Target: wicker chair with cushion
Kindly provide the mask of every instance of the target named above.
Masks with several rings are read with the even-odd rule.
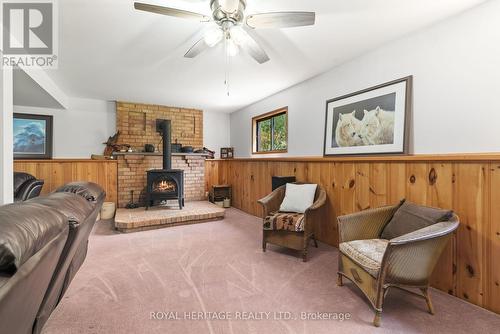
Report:
[[[343,286],[342,278],[345,277],[352,281],[366,296],[375,310],[374,324],[377,328],[380,324],[383,302],[388,288],[393,287],[401,289],[425,299],[430,313],[434,314],[433,308],[428,290],[429,286],[429,279],[438,260],[450,237],[459,225],[458,217],[450,211],[444,217],[441,211],[435,211],[434,220],[426,217],[425,210],[439,210],[431,208],[419,207],[418,212],[424,212],[423,215],[412,213],[397,224],[392,223],[402,209],[401,205],[397,205],[368,210],[349,215],[338,217],[340,254],[339,259],[338,285]],[[405,287],[420,289],[422,295],[407,289]],[[414,224],[414,218],[419,219],[425,226]],[[406,207],[418,207],[409,203]],[[437,218],[441,214],[441,219]]]
[[[316,248],[318,246],[315,237],[316,225],[318,222],[318,210],[326,203],[326,191],[319,185],[317,185],[313,204],[302,213],[286,212],[280,212],[279,210],[285,196],[286,184],[274,190],[274,191],[267,196],[257,201],[263,206],[263,236],[262,245],[264,253],[268,242],[277,245],[293,249],[302,251],[303,262],[307,262],[308,243],[312,239]]]

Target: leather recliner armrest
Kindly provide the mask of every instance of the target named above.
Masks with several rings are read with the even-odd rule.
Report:
[[[43,187],[44,183],[44,180],[40,180],[34,179],[26,182],[23,186],[18,192],[16,199],[18,201],[25,201],[39,196]]]
[[[100,203],[105,199],[106,194],[102,187],[97,184],[90,182],[72,182],[67,184],[56,189],[54,192],[70,192],[84,197],[87,201],[96,203]]]

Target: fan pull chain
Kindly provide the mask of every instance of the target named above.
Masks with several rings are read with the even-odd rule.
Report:
[[[231,65],[231,59],[228,54],[227,67],[227,74],[226,85],[227,95],[229,98],[230,94],[230,84],[229,80]]]
[[[225,71],[224,69],[225,74],[225,78],[224,82],[227,96],[231,95],[230,94],[229,89],[229,75],[230,59],[228,51],[228,37],[226,33],[224,43],[225,64]]]

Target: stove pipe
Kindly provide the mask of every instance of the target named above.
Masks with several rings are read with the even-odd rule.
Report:
[[[161,133],[162,137],[163,147],[163,170],[171,170],[171,153],[172,155],[171,148],[171,120],[157,119],[156,122],[156,130]]]

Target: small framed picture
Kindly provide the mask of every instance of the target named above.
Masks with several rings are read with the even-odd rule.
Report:
[[[326,113],[324,147],[324,156],[343,155],[390,154],[408,154],[409,117],[411,113],[412,99],[412,76],[386,83],[357,92],[329,100],[326,104]]]
[[[14,113],[13,122],[13,143],[14,159],[52,159],[53,123],[53,116],[49,115],[41,115]]]
[[[225,147],[227,148],[221,148],[221,154],[220,152],[221,159],[230,159],[234,157],[234,148],[230,147]]]

